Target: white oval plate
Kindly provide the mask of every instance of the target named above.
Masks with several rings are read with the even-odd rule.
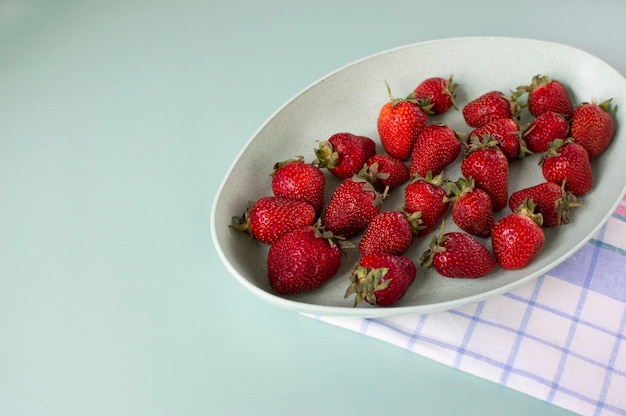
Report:
[[[595,181],[594,189],[582,198],[585,204],[571,213],[572,223],[546,231],[546,243],[542,252],[532,264],[521,270],[507,271],[498,268],[489,276],[475,280],[441,278],[434,270],[419,271],[417,279],[404,298],[394,307],[384,308],[365,305],[353,308],[353,298],[343,299],[350,272],[358,257],[358,250],[351,250],[338,275],[317,290],[281,298],[273,294],[266,277],[266,258],[268,246],[229,228],[231,216],[241,214],[249,202],[271,193],[270,171],[275,162],[300,155],[312,162],[315,140],[323,140],[335,133],[345,131],[370,137],[379,143],[375,122],[380,108],[388,99],[385,80],[396,97],[406,96],[422,79],[433,76],[447,77],[452,74],[458,86],[456,92],[459,108],[472,99],[489,90],[509,91],[521,85],[528,85],[534,75],[545,74],[566,84],[575,104],[596,98],[600,101],[613,97],[613,104],[622,107],[626,85],[624,77],[608,64],[584,51],[565,45],[537,40],[489,37],[436,40],[400,47],[370,56],[335,71],[305,89],[273,114],[255,133],[233,163],[218,192],[211,213],[212,236],[219,255],[235,278],[254,294],[271,303],[298,312],[323,315],[364,317],[380,317],[412,313],[427,313],[454,308],[506,292],[545,273],[579,249],[607,221],[626,191],[626,171],[623,167],[623,156],[626,152],[624,108],[617,112],[615,137],[608,149],[593,162]],[[538,154],[511,164],[510,192],[543,181],[537,162]],[[459,112],[452,110],[435,120],[444,122],[465,133],[470,131]],[[416,241],[407,254],[419,265],[419,257],[430,241],[430,235]],[[394,210],[401,206],[403,192],[400,188],[385,200],[383,210]],[[446,172],[452,180],[459,177],[460,158]],[[338,181],[327,174],[327,199]],[[446,223],[449,230],[455,229],[448,216]],[[500,217],[510,211],[506,208],[496,216]]]

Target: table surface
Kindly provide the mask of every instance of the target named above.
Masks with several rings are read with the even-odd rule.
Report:
[[[251,135],[274,111],[308,85],[332,71],[362,57],[397,46],[438,38],[486,35],[525,37],[561,42],[587,50],[626,74],[626,59],[619,42],[626,38],[626,3],[619,1],[488,2],[352,1],[180,1],[6,0],[0,2],[0,329],[0,413],[4,415],[314,415],[423,414],[450,415],[565,415],[567,411],[379,341],[273,306],[253,296],[230,275],[211,244],[209,212],[222,178]]]

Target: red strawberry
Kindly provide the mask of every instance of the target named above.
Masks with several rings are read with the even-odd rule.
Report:
[[[376,177],[379,191],[382,191],[386,188],[392,190],[402,185],[410,179],[409,169],[402,160],[397,159],[385,154],[377,154],[370,158],[367,163],[370,169]]]
[[[595,99],[590,103],[584,103],[576,108],[571,120],[571,136],[573,140],[587,149],[590,159],[593,159],[605,150],[613,138],[615,129],[613,117],[616,111],[616,107],[610,108],[611,98],[599,104]]]
[[[414,99],[409,99],[393,98],[387,84],[390,101],[383,105],[380,110],[377,122],[377,128],[381,143],[386,153],[395,158],[402,160],[408,159],[417,136],[427,123],[427,117],[426,113],[417,103]]]
[[[547,111],[535,117],[523,131],[522,136],[529,150],[534,153],[540,153],[548,151],[549,143],[556,139],[565,139],[569,136],[570,126],[569,121],[562,114],[550,111]]]
[[[383,252],[398,255],[404,254],[412,244],[413,238],[420,226],[419,213],[408,214],[401,210],[397,211],[388,211],[382,212],[372,219],[359,243],[359,254],[364,255],[376,252]]]
[[[342,248],[346,242],[336,239],[329,233],[320,228],[319,223],[312,226],[300,227],[284,235],[270,247],[267,258],[267,272],[270,284],[275,293],[280,295],[303,292],[317,288],[335,275],[339,270],[341,263]]]
[[[569,223],[569,211],[572,207],[581,206],[583,203],[578,203],[576,197],[570,192],[565,191],[564,184],[560,186],[553,182],[544,182],[539,184],[521,189],[512,193],[509,199],[509,207],[514,212],[520,208],[525,200],[532,200],[535,205],[535,213],[541,214],[543,218],[542,227],[554,227],[562,224]]]
[[[298,158],[276,163],[273,169],[271,187],[275,196],[299,200],[307,202],[313,206],[318,217],[321,213],[324,205],[325,175],[318,167],[308,163],[304,163],[304,157],[298,157]]]
[[[485,191],[490,197],[492,201],[494,211],[499,211],[506,207],[508,202],[508,173],[509,169],[507,156],[498,148],[498,142],[487,135],[480,141],[474,137],[465,157],[461,163],[461,171],[464,178],[473,177],[476,187]]]
[[[593,174],[588,153],[584,147],[570,139],[564,140],[557,139],[551,143],[549,150],[544,153],[540,161],[543,175],[546,180],[560,185],[564,183],[564,189],[571,192],[576,196],[581,196],[587,193],[593,187]]]
[[[491,235],[491,231],[494,224],[493,204],[489,195],[481,189],[475,187],[474,179],[472,177],[466,178],[461,177],[455,182],[448,182],[446,187],[448,192],[448,199],[451,203],[451,215],[454,222],[460,229],[472,235],[485,238]]]
[[[573,111],[573,106],[566,88],[562,83],[547,76],[535,75],[529,86],[521,86],[516,89],[521,92],[528,92],[527,103],[528,109],[531,114],[536,117],[541,114],[550,111],[562,114],[567,119],[571,118]]]
[[[232,218],[231,228],[244,232],[248,232],[251,236],[267,244],[272,244],[289,231],[307,225],[312,225],[315,221],[316,214],[314,208],[307,202],[272,196],[263,197],[250,205],[242,217],[236,216]]]
[[[358,136],[351,133],[338,133],[331,136],[328,140],[320,142],[318,148],[314,150],[316,158],[312,163],[321,168],[327,168],[332,174],[341,179],[346,179],[358,173],[366,162],[371,157],[376,153],[375,142],[370,138],[363,136]]]
[[[489,274],[495,268],[496,262],[494,257],[490,251],[477,240],[469,234],[462,232],[452,232],[444,233],[444,224],[442,223],[440,232],[434,236],[429,247],[421,256],[421,266],[423,270],[433,266],[437,272],[443,276],[453,278],[466,278],[473,279],[483,277]]]
[[[359,174],[343,181],[334,190],[323,214],[322,219],[324,225],[327,230],[338,236],[342,236],[347,238],[365,229],[373,218],[380,213],[381,206],[386,195],[378,192],[375,188],[372,176],[369,170],[366,166]]]
[[[448,209],[449,203],[446,198],[446,191],[444,187],[447,180],[444,179],[443,172],[438,175],[433,177],[430,173],[423,177],[416,175],[405,188],[404,203],[404,210],[408,213],[419,213],[419,218],[421,227],[417,232],[417,236],[422,236],[432,231],[437,225]]]
[[[433,175],[437,175],[458,158],[462,149],[462,145],[460,140],[461,134],[450,127],[446,125],[437,123],[428,125],[422,129],[415,142],[413,147],[409,169],[411,175],[417,174],[424,177],[430,171]]]
[[[372,253],[362,257],[356,264],[350,279],[351,282],[344,297],[347,298],[354,294],[355,298],[354,306],[359,305],[364,300],[371,305],[380,306],[393,306],[405,295],[417,276],[417,269],[413,262],[408,258],[387,253]]]
[[[519,118],[521,108],[517,102],[517,95],[508,96],[499,91],[494,90],[486,93],[474,99],[465,105],[462,110],[462,114],[465,120],[466,124],[472,127],[480,127],[490,122],[500,118]]]
[[[441,77],[431,77],[423,80],[413,91],[413,97],[420,102],[422,106],[427,106],[432,114],[439,115],[445,113],[453,106],[456,110],[455,96],[454,92],[457,86],[453,81],[453,77],[451,75],[447,80]]]
[[[492,245],[496,259],[502,268],[506,270],[517,269],[523,268],[532,262],[542,250],[545,242],[545,238],[543,230],[541,226],[542,222],[542,215],[534,213],[534,205],[532,201],[525,201],[519,209],[496,222],[492,231]]]
[[[500,118],[475,129],[468,135],[468,143],[471,143],[472,137],[475,136],[481,139],[487,134],[498,141],[498,147],[502,150],[509,160],[513,160],[521,158],[530,153],[521,137],[520,128],[518,122],[510,118]]]

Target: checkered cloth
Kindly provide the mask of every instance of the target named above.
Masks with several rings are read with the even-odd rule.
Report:
[[[367,319],[315,316],[320,320],[380,339],[453,367],[533,396],[582,415],[626,415],[626,197],[607,222],[589,242],[562,264],[532,282],[509,293],[453,310],[430,314],[416,314],[383,319]]]

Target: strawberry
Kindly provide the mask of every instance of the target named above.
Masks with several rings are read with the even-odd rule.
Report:
[[[324,173],[316,166],[305,162],[303,157],[279,162],[274,165],[274,169],[271,174],[272,178],[271,185],[272,190],[275,196],[303,201],[307,202],[313,206],[318,217],[321,213],[323,208],[324,202],[325,183],[326,181]]]
[[[375,189],[374,180],[369,170],[366,165],[359,174],[343,181],[334,190],[322,216],[322,220],[324,225],[327,230],[338,236],[342,236],[347,238],[365,229],[373,218],[380,213],[381,206],[386,195],[385,193],[380,193]]]
[[[267,273],[270,285],[276,294],[281,295],[303,292],[317,288],[337,274],[341,264],[342,249],[350,246],[349,242],[338,239],[321,227],[318,222],[311,226],[302,226],[284,235],[270,247],[267,258]]]
[[[452,107],[457,109],[454,92],[457,86],[453,81],[453,77],[451,75],[447,80],[441,77],[430,77],[420,82],[413,92],[413,97],[420,102],[422,106],[429,106],[431,114],[439,115],[445,113]]]
[[[440,275],[451,278],[464,278],[473,279],[483,277],[489,274],[495,268],[496,260],[490,251],[476,239],[467,233],[461,232],[450,232],[444,233],[444,224],[443,221],[439,233],[433,237],[429,247],[421,256],[421,268],[426,269],[433,267]]]
[[[413,147],[409,169],[411,175],[417,174],[424,177],[429,171],[433,175],[437,175],[458,158],[462,149],[462,145],[460,140],[461,134],[445,124],[436,123],[428,125],[422,129],[417,138]]]
[[[522,139],[519,124],[514,120],[510,118],[501,118],[492,121],[484,125],[473,130],[468,136],[468,143],[471,143],[472,137],[475,136],[482,139],[485,135],[489,135],[498,141],[498,147],[502,150],[509,160],[513,160],[521,158],[530,153]]]
[[[564,189],[579,197],[587,193],[593,187],[593,174],[588,153],[584,147],[570,139],[565,140],[557,139],[550,144],[549,149],[542,156],[539,162],[541,166],[543,175],[547,181],[555,183],[559,185],[564,183]]]
[[[508,202],[508,176],[509,168],[507,156],[498,148],[498,142],[488,135],[479,141],[475,135],[472,139],[472,142],[466,150],[466,155],[461,164],[461,169],[462,175],[466,178],[473,177],[476,187],[481,189],[489,195],[492,201],[494,211],[499,211],[506,207]]]
[[[455,182],[450,181],[446,185],[448,195],[447,199],[451,204],[451,215],[454,222],[460,229],[472,235],[485,238],[491,235],[491,231],[494,224],[493,204],[489,195],[481,189],[475,187],[475,183],[472,177],[467,178],[461,177]]]
[[[422,236],[432,231],[437,225],[448,209],[450,203],[446,200],[446,196],[445,184],[448,179],[444,179],[443,172],[438,175],[433,177],[429,172],[424,178],[416,174],[405,188],[404,203],[403,209],[410,214],[419,213],[420,227],[417,232],[417,236]]]
[[[515,119],[519,118],[521,108],[517,100],[517,95],[512,95],[508,96],[497,90],[493,90],[485,93],[469,102],[462,108],[462,114],[467,125],[471,127],[480,127],[494,120],[501,118],[511,118]]]
[[[521,86],[517,88],[518,92],[527,92],[527,106],[530,113],[536,117],[543,113],[550,111],[562,114],[567,119],[571,118],[573,113],[573,106],[567,90],[563,84],[557,80],[552,79],[547,76],[537,75],[533,77],[530,85],[526,86]]]
[[[253,237],[264,243],[271,244],[275,243],[284,234],[296,228],[307,225],[312,225],[315,221],[315,210],[309,203],[286,198],[271,196],[267,196],[259,199],[248,207],[243,216],[236,216],[232,218],[231,228],[238,231],[247,232]]]
[[[382,191],[386,188],[392,190],[402,185],[410,179],[409,169],[402,160],[397,159],[385,154],[376,154],[368,160],[367,164],[376,177],[378,190]]]
[[[389,86],[387,85],[390,101],[383,105],[380,110],[377,122],[377,128],[381,143],[386,153],[392,157],[402,160],[405,160],[409,158],[414,143],[419,133],[427,122],[427,114],[420,106],[417,101],[409,97],[405,98],[394,98],[391,94]]]
[[[522,137],[530,151],[534,153],[541,153],[547,151],[550,142],[556,139],[564,139],[568,138],[570,127],[569,121],[562,114],[551,111],[547,111],[535,117],[522,132]]]
[[[543,230],[541,226],[542,222],[542,215],[534,213],[534,203],[528,200],[523,202],[519,209],[512,213],[505,216],[496,222],[492,231],[492,246],[498,264],[505,270],[518,269],[525,267],[533,261],[541,251],[545,242],[545,238]]]
[[[316,158],[312,163],[321,168],[327,168],[329,172],[340,179],[346,179],[358,173],[369,158],[376,154],[375,143],[371,138],[343,132],[334,134],[327,140],[320,142],[318,148],[314,149]]]
[[[355,296],[354,307],[358,306],[363,300],[374,306],[393,306],[405,295],[417,276],[417,269],[414,263],[408,258],[387,253],[371,253],[360,258],[354,268],[350,278],[351,283],[347,289],[344,297],[347,298],[354,294]]]
[[[583,103],[575,109],[571,121],[571,136],[573,140],[587,149],[590,159],[593,159],[603,152],[613,138],[615,129],[613,117],[616,111],[616,107],[611,108],[610,104],[613,99],[609,99],[599,104],[595,99],[588,103]]]
[[[409,248],[413,242],[413,238],[420,226],[419,213],[408,214],[401,210],[396,211],[387,211],[379,213],[376,217],[374,217],[366,229],[359,243],[359,254],[364,255],[376,252],[383,252],[398,255],[404,254]]]
[[[564,189],[564,183],[560,186],[553,182],[544,182],[542,183],[524,188],[512,193],[509,199],[509,207],[513,212],[519,209],[522,205],[524,200],[532,200],[535,205],[535,213],[541,214],[543,218],[542,227],[554,227],[562,224],[569,223],[569,211],[572,207],[581,206],[582,203],[577,202],[576,196]]]

